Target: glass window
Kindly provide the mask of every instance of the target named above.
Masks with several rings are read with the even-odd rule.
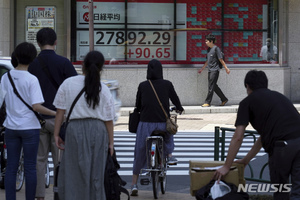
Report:
[[[147,63],[151,59],[155,58],[166,64],[198,64],[206,61],[207,47],[205,43],[205,36],[210,33],[216,35],[216,45],[220,47],[225,55],[226,64],[278,63],[278,21],[277,0],[162,0],[94,0],[94,49],[102,52],[108,64],[136,64]],[[71,4],[76,4],[72,14],[76,19],[72,26],[72,61],[82,61],[89,48],[88,2],[81,0],[73,0]]]

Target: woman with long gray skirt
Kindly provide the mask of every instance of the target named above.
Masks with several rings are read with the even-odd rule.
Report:
[[[113,155],[113,121],[115,114],[113,98],[108,87],[104,84],[100,82],[100,75],[105,61],[102,53],[95,51],[91,51],[85,57],[82,68],[83,74],[66,79],[60,87],[53,103],[57,109],[57,113],[55,121],[55,129],[54,131],[56,144],[60,149],[64,149],[64,153],[61,161],[60,170],[58,176],[58,192],[60,200],[86,200],[105,199],[104,176],[108,148]],[[59,131],[65,115],[67,115],[70,110],[71,105],[76,97],[80,92],[84,87],[84,93],[80,96],[71,113],[70,120],[66,130],[65,143],[59,136]]]

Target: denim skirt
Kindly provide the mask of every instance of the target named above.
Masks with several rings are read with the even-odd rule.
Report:
[[[151,133],[155,130],[167,131],[166,130],[166,123],[164,122],[139,122],[138,129],[137,129],[135,145],[134,156],[133,170],[133,174],[137,175],[140,174],[141,169],[146,168],[147,166],[146,145],[146,138],[151,135]],[[174,138],[172,134],[166,133],[166,134],[164,138],[164,155],[167,155],[172,153],[174,149]]]

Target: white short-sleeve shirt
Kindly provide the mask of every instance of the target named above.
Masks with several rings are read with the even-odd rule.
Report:
[[[39,129],[41,128],[40,124],[37,118],[33,112],[19,99],[13,91],[13,88],[9,80],[7,73],[2,76],[1,81],[1,85],[0,96],[5,100],[6,104],[6,111],[7,115],[3,125],[7,128],[14,130],[18,130]],[[44,103],[44,99],[42,93],[38,80],[35,76],[31,74],[28,71],[12,69],[10,72],[14,83],[18,92],[25,102],[31,106],[35,104],[40,104]]]
[[[75,105],[71,114],[70,119],[93,118],[99,119],[105,121],[109,121],[114,119],[115,114],[114,105],[114,101],[109,89],[105,84],[101,83],[100,101],[98,106],[94,109],[91,107],[89,107],[84,96],[85,93],[83,93]],[[62,83],[57,92],[56,96],[54,100],[53,105],[58,109],[66,110],[65,116],[67,116],[70,109],[71,105],[76,97],[84,86],[84,80],[85,76],[81,75],[77,75],[79,76],[74,76],[67,79]]]
[[[260,56],[261,56],[263,60],[267,60],[268,53],[268,49],[267,45],[264,45],[261,49]],[[276,56],[278,51],[276,46],[273,46],[273,55],[270,56],[273,57],[275,53]]]

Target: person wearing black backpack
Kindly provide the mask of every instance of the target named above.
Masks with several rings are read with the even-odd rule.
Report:
[[[82,66],[83,74],[66,79],[60,86],[55,97],[53,104],[57,111],[55,119],[54,135],[56,144],[58,148],[64,150],[59,169],[57,183],[59,200],[102,200],[106,199],[104,181],[107,156],[109,150],[112,156],[114,152],[114,141],[113,120],[115,116],[114,99],[109,89],[105,84],[101,82],[101,73],[104,67],[105,59],[102,53],[98,51],[90,51],[85,57]],[[59,135],[60,129],[65,115],[67,116],[71,111],[69,120],[66,129],[64,142]],[[79,95],[79,97],[71,112],[72,103]]]
[[[220,98],[221,102],[220,106],[224,106],[228,101],[228,98],[224,95],[222,91],[217,84],[220,69],[224,66],[225,70],[228,75],[230,73],[230,69],[229,69],[224,61],[224,57],[219,47],[215,45],[215,36],[211,34],[210,34],[206,36],[206,38],[205,42],[208,47],[207,54],[207,60],[203,66],[198,72],[199,74],[208,66],[209,70],[208,75],[208,93],[205,102],[202,106],[203,107],[209,107],[211,104],[212,99],[214,91]]]

